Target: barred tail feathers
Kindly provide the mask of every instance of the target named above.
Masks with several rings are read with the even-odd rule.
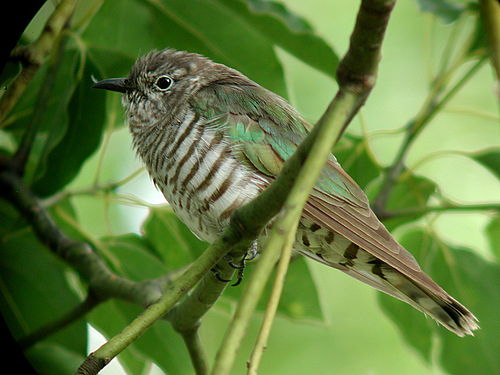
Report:
[[[468,335],[473,335],[473,331],[479,328],[478,320],[470,311],[448,294],[438,295],[417,284],[401,273],[386,264],[381,263],[378,274],[374,274],[369,271],[349,268],[342,271],[384,292],[405,302],[425,314],[431,317],[440,324],[449,330],[461,337]]]

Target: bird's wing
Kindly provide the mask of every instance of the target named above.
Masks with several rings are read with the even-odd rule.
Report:
[[[233,95],[236,91],[230,85],[221,88],[205,99],[210,101],[213,118],[210,122],[210,126],[214,126],[224,131],[227,140],[234,145],[233,154],[264,178],[271,182],[280,171],[285,160],[290,157],[307,134],[310,127],[293,108],[284,102],[267,101],[262,99],[262,95],[251,95],[252,90],[260,88],[251,87],[241,94],[241,99]],[[304,208],[303,216],[325,228],[338,233],[436,295],[447,296],[446,292],[421,270],[414,257],[395,240],[371,210],[367,197],[358,185],[342,168],[331,154]]]

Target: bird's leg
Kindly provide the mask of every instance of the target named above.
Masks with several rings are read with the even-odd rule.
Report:
[[[226,255],[225,259],[226,259],[229,265],[233,268],[237,269],[237,279],[235,283],[230,286],[237,286],[242,282],[243,278],[244,270],[246,266],[246,261],[250,261],[256,258],[258,253],[257,248],[257,244],[258,243],[254,242],[251,247],[250,247],[242,258],[239,264],[235,264],[230,256],[231,255]]]
[[[240,262],[236,264],[233,260],[233,258],[230,254],[224,255],[224,259],[231,268],[238,270],[238,277],[236,282],[231,286],[236,286],[240,284],[242,280],[243,276],[244,269],[246,265],[247,256],[250,251],[249,249],[242,258]],[[231,280],[224,279],[220,275],[220,271],[216,265],[211,269],[216,279],[222,282],[230,282]],[[256,258],[252,251],[252,259]]]
[[[255,259],[258,254],[256,241],[247,251],[238,263],[234,261],[232,255],[228,254],[224,256],[224,259],[231,268],[238,270],[237,275],[237,281],[231,286],[236,286],[240,284],[243,278],[244,270],[246,266],[246,261],[251,261]],[[216,264],[211,270],[217,280],[226,283],[232,281],[222,278],[220,275],[220,271]]]
[[[247,251],[244,258],[245,261],[251,261],[253,260],[257,257],[258,253],[258,246],[256,240],[252,245]]]

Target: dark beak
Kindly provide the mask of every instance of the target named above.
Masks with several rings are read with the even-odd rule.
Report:
[[[92,85],[92,88],[102,89],[114,91],[124,93],[130,89],[130,87],[128,84],[128,80],[124,78],[113,78],[111,79],[107,79],[96,82]]]

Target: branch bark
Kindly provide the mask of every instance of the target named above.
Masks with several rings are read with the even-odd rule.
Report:
[[[496,0],[479,0],[480,6],[481,14],[487,34],[488,44],[492,66],[496,75],[497,84],[496,93],[499,100],[500,100],[500,21],[499,23],[500,15],[500,3]]]

